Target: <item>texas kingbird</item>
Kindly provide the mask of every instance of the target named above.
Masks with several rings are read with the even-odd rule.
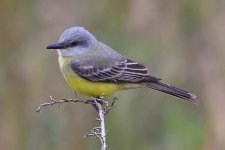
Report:
[[[71,27],[63,32],[58,42],[48,45],[47,49],[58,49],[58,55],[59,65],[62,73],[69,86],[74,90],[79,92],[85,95],[93,97],[105,96],[107,97],[113,95],[116,91],[121,90],[131,89],[145,87],[151,88],[186,100],[191,101],[197,103],[196,97],[197,96],[191,93],[169,85],[164,83],[160,82],[160,79],[149,75],[148,69],[143,65],[138,63],[123,56],[108,46],[100,42],[89,32],[82,27]]]

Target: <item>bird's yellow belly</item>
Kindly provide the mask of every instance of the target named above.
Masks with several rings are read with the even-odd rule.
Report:
[[[64,74],[64,78],[65,78],[69,86],[76,91],[80,93],[85,95],[94,97],[101,96],[106,96],[106,97],[110,96],[115,93],[118,88],[119,85],[111,83],[110,83],[92,82],[82,78],[78,75],[74,73],[73,75],[68,75]]]

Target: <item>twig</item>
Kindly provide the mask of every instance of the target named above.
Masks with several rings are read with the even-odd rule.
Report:
[[[116,106],[114,106],[117,99],[118,98],[113,98],[113,100],[110,106],[108,101],[104,101],[104,97],[102,96],[101,96],[97,98],[93,98],[90,100],[79,100],[78,98],[74,99],[68,98],[70,99],[64,99],[56,100],[51,97],[53,96],[50,96],[50,102],[47,102],[39,105],[36,111],[37,112],[41,112],[41,111],[43,108],[48,106],[49,107],[57,104],[70,103],[68,102],[78,103],[91,104],[95,109],[98,113],[99,118],[96,118],[96,119],[100,124],[100,126],[99,127],[95,127],[86,135],[83,137],[92,137],[97,138],[100,140],[101,144],[101,150],[106,150],[107,146],[106,142],[106,138],[105,119],[105,114],[107,114],[111,109],[115,107]]]
[[[115,104],[118,99],[117,97],[113,97],[113,99],[110,105],[109,106],[109,102],[107,101],[108,102],[104,101],[106,105],[104,108],[104,113],[107,114],[111,109],[115,107]]]
[[[80,103],[89,104],[93,104],[93,100],[79,100],[78,98],[74,99],[68,98],[70,99],[64,99],[56,100],[51,97],[53,96],[50,96],[50,102],[48,102],[40,104],[39,105],[36,111],[37,112],[41,112],[42,109],[47,106],[49,107],[53,105],[67,103],[71,102],[78,103],[78,102]]]

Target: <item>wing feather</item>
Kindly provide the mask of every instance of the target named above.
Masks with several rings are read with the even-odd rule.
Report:
[[[158,81],[159,79],[149,76],[149,74],[148,69],[144,66],[133,61],[125,58],[122,58],[120,61],[116,62],[112,65],[108,64],[109,65],[101,64],[101,66],[95,65],[92,63],[87,64],[86,62],[72,61],[70,64],[70,66],[74,72],[75,72],[82,77],[88,80],[96,82],[108,82],[125,83],[123,82],[130,83],[143,82],[148,80],[148,81],[152,80],[153,81]]]

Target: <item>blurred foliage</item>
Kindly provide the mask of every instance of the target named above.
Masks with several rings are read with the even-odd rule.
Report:
[[[142,89],[119,92],[116,96],[120,99],[116,106],[106,118],[109,134],[107,139],[111,149],[124,150],[163,150],[209,150],[213,149],[220,150],[225,149],[225,120],[224,116],[225,110],[225,72],[224,68],[225,44],[225,0],[141,0],[137,1],[133,0],[115,1],[103,0],[96,1],[86,0],[54,0],[33,1],[25,0],[1,0],[0,5],[0,104],[0,149],[9,150],[46,150],[99,149],[99,143],[94,139],[81,139],[95,124],[96,114],[90,106],[80,105],[65,105],[48,109],[40,114],[34,113],[38,104],[46,101],[51,94],[55,98],[64,98],[70,96],[74,96],[74,92],[67,86],[59,70],[56,52],[44,50],[48,44],[57,40],[62,32],[67,28],[73,26],[83,26],[93,33],[100,40],[124,55],[148,66],[152,74],[163,79],[163,81],[196,93],[200,102],[199,107],[170,96],[147,89]]]

